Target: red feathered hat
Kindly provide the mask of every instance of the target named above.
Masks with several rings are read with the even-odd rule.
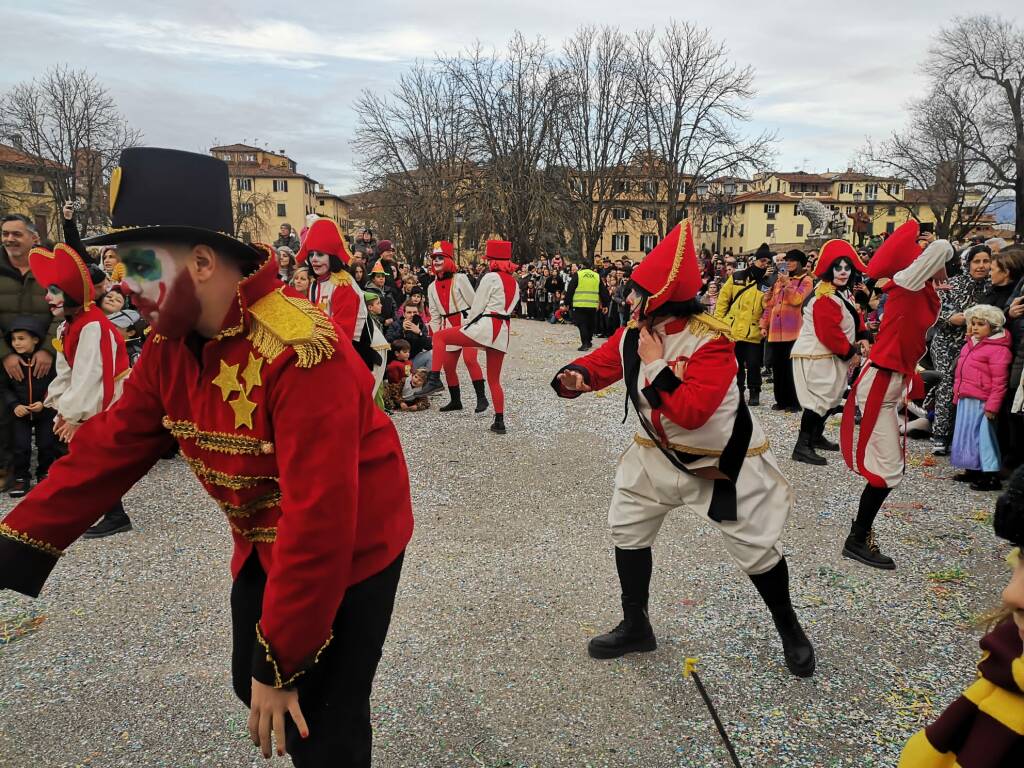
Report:
[[[914,219],[910,219],[892,233],[873,254],[866,268],[866,274],[873,279],[890,278],[910,265],[922,253],[922,248],[918,245],[919,229],[919,223]]]
[[[318,218],[309,227],[302,241],[300,249],[296,256],[297,263],[304,263],[307,259],[310,251],[315,251],[336,256],[346,265],[350,264],[352,257],[346,246],[344,238],[338,225],[335,221],[325,218]]]
[[[29,256],[29,267],[38,284],[43,287],[56,286],[66,295],[87,309],[92,305],[95,296],[93,284],[88,268],[81,258],[71,247],[64,243],[58,243],[53,252],[39,247],[31,249]]]
[[[442,240],[434,243],[432,254],[434,256],[440,255],[451,258],[454,258],[454,247],[451,242]]]
[[[485,258],[492,261],[507,261],[512,259],[512,246],[511,242],[502,240],[488,240],[486,243],[485,254]]]
[[[631,280],[650,294],[646,304],[646,313],[650,313],[665,302],[690,300],[696,297],[702,284],[700,270],[693,241],[691,225],[688,220],[678,225],[653,249],[631,273]],[[685,236],[682,230],[685,223]]]
[[[820,250],[818,259],[814,274],[819,278],[824,276],[838,259],[843,258],[850,260],[853,268],[861,273],[865,272],[866,268],[853,246],[847,241],[839,239],[833,239],[826,242]]]

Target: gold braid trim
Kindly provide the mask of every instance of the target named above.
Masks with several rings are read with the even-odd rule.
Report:
[[[672,265],[667,279],[664,285],[655,293],[648,298],[648,302],[659,297],[667,291],[674,282],[682,265],[686,240],[689,230],[690,223],[688,221],[685,229],[681,228],[678,239]]]
[[[236,455],[269,455],[274,453],[274,446],[273,442],[238,434],[199,430],[195,423],[188,421],[175,421],[165,416],[162,422],[163,426],[176,438],[193,440],[198,447],[212,451]]]
[[[248,517],[256,513],[270,509],[280,504],[282,497],[281,491],[277,490],[265,495],[256,498],[248,502],[238,505],[231,504],[223,501],[218,501],[218,504],[228,517],[235,518],[243,518]]]
[[[721,456],[722,451],[710,449],[694,447],[681,444],[672,443],[668,443],[665,447],[679,452],[702,456],[716,457]],[[749,448],[746,453],[747,457],[760,455],[766,452],[771,448],[767,438],[762,445]],[[639,445],[650,448],[659,447],[659,444],[648,438],[638,435],[634,435],[634,441]]]
[[[266,295],[251,306],[249,311],[252,321],[248,338],[259,353],[271,362],[289,346],[295,351],[296,366],[302,368],[311,367],[333,356],[337,335],[333,325],[327,316],[305,299],[286,296],[281,288]]]
[[[686,330],[694,336],[699,338],[708,337],[713,339],[723,335],[732,340],[731,331],[731,327],[726,323],[707,313],[702,313],[690,317],[687,323]]]
[[[0,523],[0,535],[43,552],[55,558],[59,558],[64,554],[63,551],[46,542],[33,538],[22,532],[14,529],[3,523]]]
[[[242,536],[248,541],[255,543],[275,543],[277,530],[276,526],[264,527],[256,527],[244,529],[233,523],[231,525],[232,530]]]
[[[816,285],[814,293],[815,297],[828,296],[836,294],[836,288],[832,283],[822,280]]]
[[[331,283],[337,286],[347,286],[351,284],[352,280],[351,275],[345,270],[341,270],[340,272],[332,273],[329,279]]]
[[[275,679],[275,688],[282,688],[290,685],[300,676],[305,673],[305,669],[300,670],[295,673],[286,680],[282,680],[280,671],[269,644],[263,636],[258,623],[256,624],[256,639],[266,652],[266,659],[271,665],[274,671]],[[320,656],[333,640],[333,632],[330,632],[328,638],[319,649],[315,652],[312,662],[309,666],[313,666],[318,663]]]
[[[253,488],[265,482],[277,482],[279,478],[271,476],[232,475],[212,469],[199,459],[185,456],[185,461],[200,480],[215,485],[235,490]]]

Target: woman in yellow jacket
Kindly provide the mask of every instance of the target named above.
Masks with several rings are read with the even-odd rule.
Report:
[[[760,406],[761,370],[763,363],[763,339],[766,333],[759,324],[764,311],[765,292],[769,289],[766,274],[771,258],[771,249],[763,242],[751,259],[746,269],[735,272],[720,289],[714,315],[730,325],[738,367],[737,381],[742,398],[745,386],[749,389],[748,405]]]

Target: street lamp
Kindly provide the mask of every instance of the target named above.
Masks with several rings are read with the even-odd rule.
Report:
[[[460,253],[461,243],[461,229],[464,222],[464,219],[460,212],[455,215],[454,221],[456,226],[456,260],[457,264],[461,269],[461,257]]]

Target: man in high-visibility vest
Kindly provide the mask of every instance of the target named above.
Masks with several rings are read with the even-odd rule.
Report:
[[[577,351],[585,351],[592,348],[592,340],[600,307],[610,304],[610,295],[606,286],[597,272],[592,269],[590,262],[583,262],[580,269],[572,279],[567,290],[565,300],[572,308],[574,321],[580,331],[581,345]]]

